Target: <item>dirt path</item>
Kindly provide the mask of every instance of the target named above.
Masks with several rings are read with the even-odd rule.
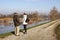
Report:
[[[3,39],[0,39],[1,40],[57,40],[56,37],[56,33],[55,35],[54,31],[56,27],[60,22],[57,22],[58,20],[51,22],[37,27],[30,29],[29,29],[27,34],[24,34],[20,32],[20,36],[18,36],[12,35],[7,37]]]

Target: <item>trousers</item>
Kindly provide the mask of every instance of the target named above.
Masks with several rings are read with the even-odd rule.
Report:
[[[20,30],[19,26],[16,26],[15,29],[15,35],[18,36],[19,34],[19,30]]]
[[[23,25],[24,27],[25,32],[27,32],[27,27],[26,29],[27,25]]]

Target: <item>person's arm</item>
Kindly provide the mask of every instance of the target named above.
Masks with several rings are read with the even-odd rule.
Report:
[[[18,15],[17,17],[17,21],[16,19],[17,23],[21,24],[19,17]]]

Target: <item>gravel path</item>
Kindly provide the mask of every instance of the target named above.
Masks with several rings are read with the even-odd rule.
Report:
[[[20,32],[20,36],[11,35],[2,39],[0,39],[1,40],[57,40],[56,37],[56,33],[55,35],[54,31],[58,24],[60,24],[60,21],[56,20],[54,21],[53,21],[49,23],[43,25],[30,29],[29,29],[27,34],[22,34],[24,33]]]

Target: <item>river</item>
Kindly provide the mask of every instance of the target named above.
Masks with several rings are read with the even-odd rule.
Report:
[[[9,32],[14,31],[14,25],[13,24],[9,26],[0,25],[0,34],[6,33]],[[49,22],[51,20],[44,20],[46,21],[42,21],[31,24],[27,25],[27,28],[35,26],[46,22]],[[23,29],[23,25],[20,25],[20,28]]]

